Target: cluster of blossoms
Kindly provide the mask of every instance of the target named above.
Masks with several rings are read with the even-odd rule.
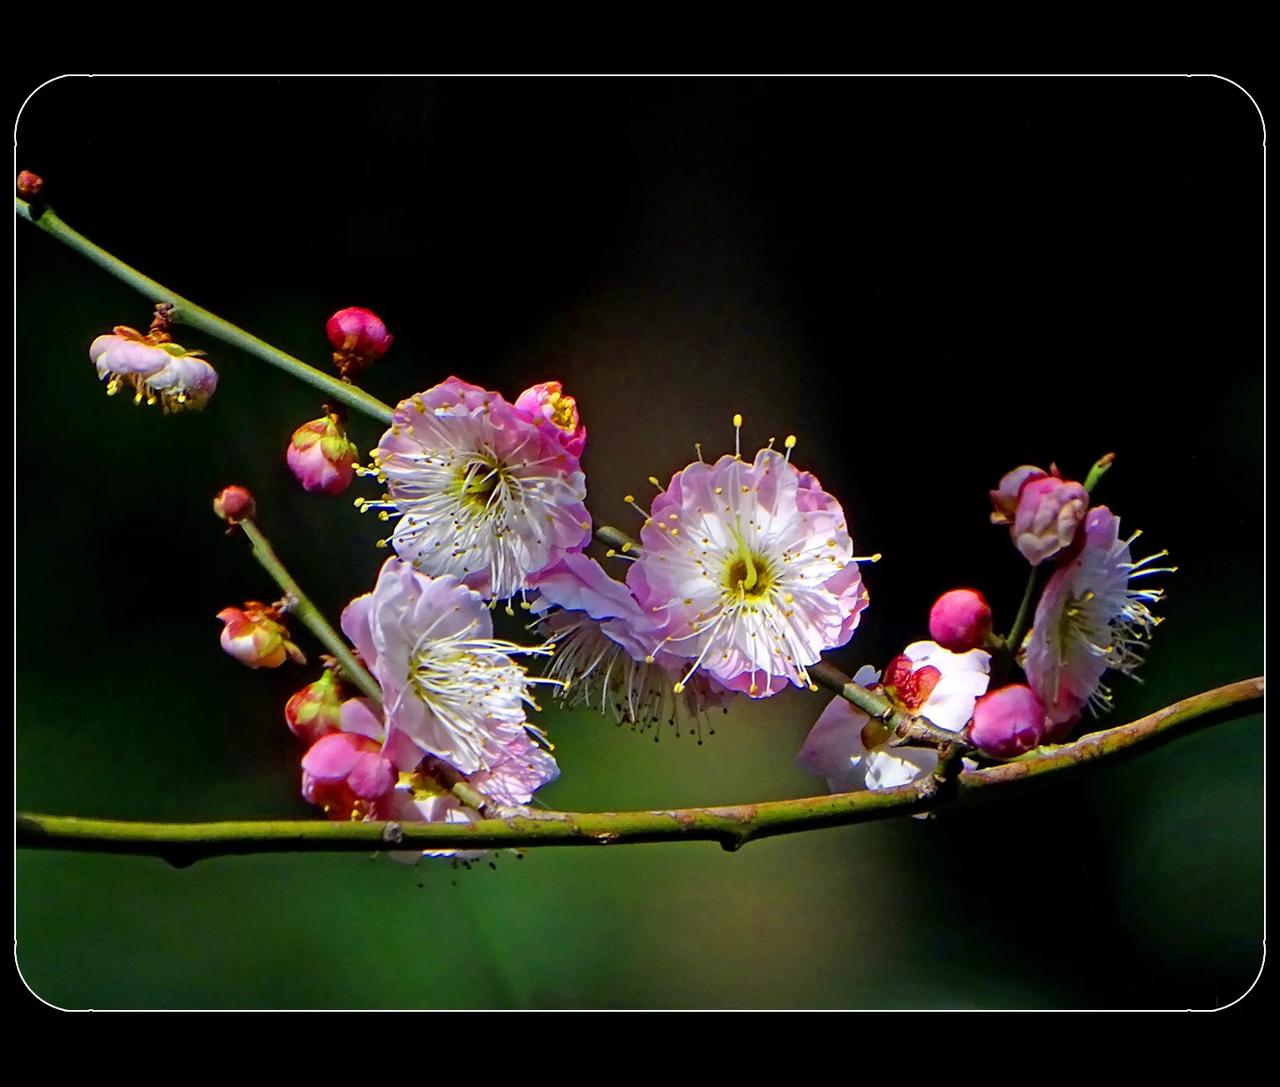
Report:
[[[1039,597],[1032,627],[1022,644],[1005,644],[992,637],[992,610],[982,594],[970,589],[955,589],[941,596],[930,611],[929,628],[934,641],[914,643],[888,665],[883,678],[868,666],[854,680],[882,694],[892,707],[925,717],[942,729],[959,734],[982,754],[999,760],[1018,757],[1043,743],[1065,739],[1088,706],[1095,711],[1109,707],[1110,692],[1101,679],[1108,669],[1130,675],[1141,662],[1149,635],[1159,621],[1147,607],[1162,597],[1162,591],[1131,586],[1131,581],[1149,574],[1173,572],[1174,568],[1148,565],[1165,552],[1134,562],[1129,549],[1137,534],[1121,541],[1118,518],[1103,505],[1090,509],[1086,486],[1030,465],[1008,472],[992,492],[992,523],[1009,525],[1013,544],[1034,568],[1051,562],[1053,569]],[[800,767],[825,778],[833,791],[888,788],[907,783],[935,769],[938,751],[896,745],[888,726],[838,697],[825,709],[796,758]],[[982,646],[1021,664],[1028,682],[989,689],[992,656]]]
[[[284,460],[308,492],[338,495],[360,474],[384,484],[382,497],[354,503],[395,526],[379,546],[393,548],[370,592],[353,600],[341,616],[342,632],[322,676],[288,700],[285,722],[302,744],[302,794],[333,819],[462,822],[523,808],[559,771],[543,733],[525,719],[537,685],[547,685],[565,707],[588,707],[638,729],[686,719],[698,724],[739,695],[765,699],[791,686],[817,690],[812,671],[825,653],[850,641],[869,599],[857,557],[843,508],[812,474],[793,465],[794,436],[743,459],[738,415],[734,453],[679,468],[646,508],[626,499],[643,517],[638,543],[621,535],[609,556],[630,563],[622,581],[584,552],[593,535],[581,462],[587,436],[574,399],[555,381],[531,386],[514,399],[452,377],[401,402],[365,467],[336,407],[295,429]],[[1028,634],[994,635],[992,610],[981,593],[965,587],[943,594],[930,610],[930,640],[911,643],[881,671],[866,666],[853,678],[877,709],[874,715],[837,696],[821,714],[796,759],[837,791],[892,788],[935,772],[942,736],[954,733],[961,749],[1000,760],[1066,736],[1085,711],[1109,705],[1106,671],[1133,674],[1157,620],[1148,609],[1161,592],[1130,587],[1135,578],[1168,570],[1135,560],[1106,506],[1089,507],[1089,487],[1033,466],[1020,466],[991,491],[993,523],[1009,525],[1012,542],[1044,583]],[[94,341],[89,353],[111,393],[125,385],[169,411],[202,407],[218,380],[206,362],[170,341],[164,306],[146,336],[124,326]],[[298,600],[291,596],[270,607],[255,601],[221,611],[223,649],[252,669],[305,661],[283,623]],[[385,354],[393,340],[376,314],[355,306],[335,313],[325,328],[343,381]],[[527,647],[494,636],[493,609],[518,599],[543,641]],[[240,525],[265,552],[250,493],[230,486],[213,503],[232,531]],[[889,723],[903,716],[928,719],[934,746],[910,746]],[[520,658],[541,658],[542,675],[530,675]],[[1014,664],[1023,666],[1027,683],[1006,682]]]

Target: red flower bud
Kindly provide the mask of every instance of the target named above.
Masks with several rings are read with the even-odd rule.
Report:
[[[323,736],[340,731],[342,696],[339,683],[332,670],[326,670],[319,679],[295,693],[288,701],[285,708],[286,723],[293,733],[309,745],[313,744]]]
[[[344,378],[352,375],[383,356],[392,344],[393,338],[387,331],[384,323],[370,310],[360,307],[349,307],[333,314],[326,323],[326,334],[334,349],[333,361]]]
[[[213,501],[213,509],[216,515],[232,526],[243,519],[255,517],[257,504],[248,489],[239,485],[230,485],[221,490]]]
[[[286,461],[293,474],[307,491],[336,495],[346,489],[352,481],[358,450],[335,415],[331,414],[301,425],[293,434],[286,452]]]
[[[976,702],[969,734],[971,740],[983,753],[995,758],[1013,758],[1037,747],[1045,737],[1046,719],[1044,708],[1038,696],[1026,685],[1010,685],[982,696]]]
[[[965,652],[982,645],[992,629],[992,614],[990,606],[981,593],[971,589],[956,589],[943,594],[935,603],[930,611],[929,626],[931,638],[944,648],[953,652]]]
[[[23,170],[17,175],[16,184],[17,195],[24,199],[29,201],[39,196],[43,188],[44,182],[42,177],[29,170]]]

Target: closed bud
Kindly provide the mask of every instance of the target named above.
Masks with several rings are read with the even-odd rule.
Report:
[[[1026,685],[1010,685],[982,696],[975,704],[969,737],[976,747],[985,754],[998,759],[1013,758],[1037,747],[1046,735],[1046,717],[1043,705],[1038,696]]]
[[[311,745],[325,735],[340,731],[342,697],[339,682],[332,670],[326,670],[319,679],[294,694],[288,701],[285,708],[286,723],[295,736]]]
[[[990,606],[981,593],[971,589],[956,589],[943,594],[934,604],[929,615],[929,629],[932,639],[949,651],[960,653],[979,647],[984,643],[992,628],[992,614]]]
[[[242,519],[255,517],[256,507],[254,498],[247,488],[239,485],[231,485],[223,488],[213,500],[213,509],[216,515],[230,525],[238,524]]]
[[[352,482],[358,449],[350,439],[336,415],[330,414],[301,425],[293,434],[286,452],[286,461],[293,474],[307,491],[336,495],[345,490]]]
[[[290,640],[288,630],[279,622],[276,610],[256,601],[248,601],[243,609],[228,607],[218,613],[217,618],[225,623],[220,639],[223,650],[249,668],[278,667],[288,658],[296,663],[305,664],[305,657],[297,646]]]
[[[351,376],[383,356],[391,346],[394,338],[388,333],[385,324],[370,310],[360,307],[348,307],[333,314],[326,323],[326,334],[334,350],[333,361],[344,378]]]
[[[29,170],[21,170],[17,176],[16,183],[16,190],[19,197],[29,201],[39,196],[43,188],[44,182],[42,177]]]
[[[1089,497],[1082,484],[1050,476],[1029,481],[1022,487],[1011,531],[1014,544],[1031,565],[1036,566],[1070,546],[1087,512]]]

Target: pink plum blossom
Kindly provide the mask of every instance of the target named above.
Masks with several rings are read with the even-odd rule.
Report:
[[[428,575],[456,577],[488,599],[506,599],[524,589],[530,577],[586,546],[591,537],[591,521],[583,502],[587,490],[578,459],[564,446],[559,427],[536,423],[497,394],[453,378],[399,404],[392,425],[372,454],[378,477],[389,489],[381,502],[358,502],[362,510],[376,510],[398,518],[390,543],[402,559]]]
[[[565,684],[555,696],[567,707],[583,705],[614,716],[616,721],[646,728],[666,719],[675,725],[678,716],[686,716],[699,722],[709,709],[723,706],[733,695],[708,676],[697,675],[677,693],[673,688],[685,670],[685,661],[660,650],[654,619],[643,611],[627,585],[610,577],[594,559],[582,554],[571,554],[530,581],[536,593],[531,610],[542,617],[540,627],[557,648],[546,675]]]
[[[189,351],[158,333],[144,335],[126,326],[116,326],[112,333],[97,337],[90,346],[89,353],[100,379],[106,381],[108,395],[115,395],[122,386],[129,386],[135,391],[135,403],[160,404],[165,413],[202,409],[217,389],[218,375],[211,365],[200,356],[201,352]]]
[[[529,677],[513,657],[520,654],[549,655],[550,646],[524,647],[493,638],[492,616],[479,594],[450,576],[428,577],[398,558],[385,562],[373,591],[352,601],[342,614],[341,626],[381,688],[388,733],[400,733],[423,753],[439,757],[466,775],[491,770],[509,754],[509,742],[525,733],[525,705],[532,705],[531,685],[543,681]]]
[[[978,699],[974,707],[970,738],[976,747],[985,754],[995,758],[1007,759],[1016,757],[1039,746],[1046,734],[1047,722],[1043,705],[1036,693],[1024,685],[1010,685],[984,695]]]
[[[283,664],[286,659],[291,659],[296,663],[305,664],[305,657],[299,648],[290,640],[288,631],[279,621],[275,609],[256,601],[248,601],[244,609],[228,607],[218,613],[217,618],[225,623],[219,641],[224,651],[246,666],[255,669],[262,667],[276,668]]]
[[[763,698],[788,685],[813,686],[806,668],[819,660],[821,651],[847,643],[869,598],[860,578],[843,510],[812,475],[792,467],[788,457],[769,449],[761,450],[750,464],[727,454],[713,464],[697,462],[676,473],[654,500],[641,534],[642,549],[626,580],[644,611],[655,618],[660,648],[685,662],[680,688],[700,668],[725,687]]]
[[[831,792],[886,789],[909,783],[937,768],[936,750],[888,746],[889,730],[842,697],[835,697],[821,714],[796,758],[799,767],[826,779]],[[930,641],[911,643],[885,670],[883,689],[886,697],[900,708],[925,717],[940,728],[958,733],[971,718],[976,700],[985,692],[989,681],[990,655],[981,649],[955,654]],[[880,678],[878,672],[866,665],[854,677],[855,682],[871,688]]]
[[[306,423],[295,430],[286,451],[286,462],[295,477],[307,491],[336,495],[345,490],[353,480],[358,449],[348,436],[344,427],[336,415],[331,413]]]
[[[1132,588],[1129,582],[1150,574],[1174,572],[1174,567],[1151,567],[1146,564],[1168,553],[1164,551],[1134,563],[1129,549],[1138,532],[1125,540],[1119,539],[1119,519],[1103,505],[1089,511],[1084,522],[1083,544],[1077,554],[1052,574],[1039,600],[1023,664],[1030,684],[1044,704],[1050,724],[1048,740],[1062,739],[1079,719],[1087,705],[1096,713],[1110,707],[1111,691],[1100,681],[1108,668],[1129,675],[1142,663],[1148,640],[1160,621],[1147,607],[1163,598],[1163,590]]]
[[[302,792],[305,799],[321,807],[330,818],[341,821],[356,818],[371,819],[390,818],[391,794],[398,777],[396,768],[377,740],[353,733],[337,732],[319,737],[302,759],[303,778]]]
[[[581,457],[586,441],[586,427],[581,422],[574,398],[563,393],[562,384],[556,380],[535,385],[521,393],[515,402],[516,409],[524,413],[538,425],[550,425],[568,453],[575,457]]]
[[[940,596],[931,609],[929,619],[930,636],[941,646],[953,652],[963,652],[981,645],[992,631],[992,614],[990,606],[981,593],[971,589],[954,589]]]

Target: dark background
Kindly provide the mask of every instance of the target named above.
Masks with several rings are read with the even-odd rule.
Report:
[[[622,495],[732,442],[731,414],[745,414],[744,447],[796,432],[796,460],[843,501],[858,550],[886,556],[865,574],[872,602],[840,665],[880,664],[924,632],[932,598],[959,583],[983,589],[1006,628],[1021,592],[1025,566],[988,515],[986,491],[1013,465],[1054,461],[1076,478],[1105,450],[1119,457],[1096,497],[1144,532],[1134,557],[1167,546],[1177,566],[1142,686],[1119,677],[1113,724],[1262,669],[1262,132],[1258,112],[1239,88],[1218,79],[99,79],[52,82],[27,103],[18,123],[18,165],[43,174],[49,201],[72,226],[163,283],[296,355],[324,366],[323,320],[338,307],[367,304],[384,317],[397,343],[363,383],[389,402],[455,374],[513,396],[532,382],[558,377],[577,398],[591,435],[584,463],[596,522],[636,527]],[[17,858],[17,956],[27,984],[62,1007],[1219,1007],[1249,989],[1262,958],[1262,724],[1255,715],[1034,794],[924,822],[909,819],[766,841],[729,856],[708,843],[503,855],[494,871],[328,855],[216,859],[179,872],[155,860],[23,851]],[[90,340],[119,322],[146,328],[147,302],[47,236],[17,224],[17,802],[23,809],[136,819],[309,817],[281,704],[315,669],[250,673],[217,649],[217,610],[273,591],[241,540],[224,538],[207,502],[224,482],[248,483],[279,553],[329,615],[374,583],[378,526],[349,505],[303,495],[282,464],[287,435],[320,407],[309,388],[208,338],[178,337],[209,352],[223,383],[204,414],[167,417],[103,395],[86,354]],[[792,691],[735,709],[707,739],[637,737],[589,714],[544,713],[564,774],[541,798],[565,808],[659,807],[806,795],[821,785],[790,763],[825,698]],[[378,424],[356,417],[352,430],[363,450],[377,442]]]

